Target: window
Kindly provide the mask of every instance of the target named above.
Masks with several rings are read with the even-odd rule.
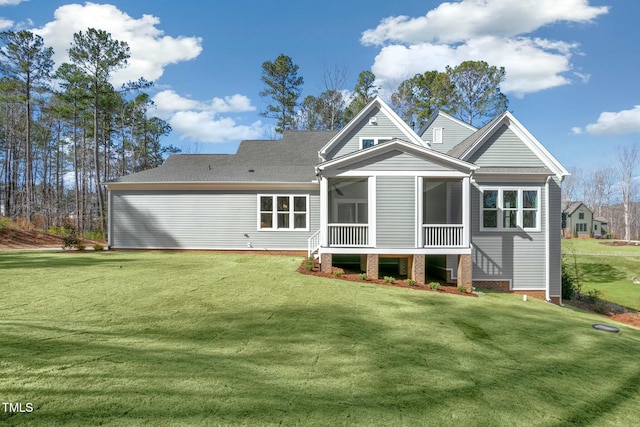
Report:
[[[309,230],[308,222],[309,216],[308,212],[309,200],[309,195],[303,195],[299,196],[293,195],[258,195],[258,229],[267,230]]]
[[[435,144],[439,144],[443,143],[443,128],[434,128],[433,131],[433,143]]]
[[[365,149],[373,146],[379,144],[390,141],[392,138],[369,137],[368,137],[362,137],[364,138],[360,138],[360,147],[361,149]]]
[[[594,231],[597,231],[598,229],[598,225],[596,224],[594,224]]]
[[[497,230],[505,231],[518,229],[533,230],[540,230],[540,210],[539,203],[540,189],[496,188],[498,189],[483,189],[482,194],[481,221],[480,227],[482,231]]]
[[[576,226],[576,232],[587,232],[587,224],[585,223],[577,223]]]
[[[583,220],[584,220],[584,213],[582,212],[580,212],[578,218],[578,219]]]

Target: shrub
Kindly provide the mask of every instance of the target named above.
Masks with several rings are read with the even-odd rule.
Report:
[[[65,233],[65,228],[53,225],[51,226],[50,226],[48,230],[47,230],[49,234],[56,235],[61,235]]]
[[[332,273],[335,277],[339,277],[342,276],[342,271],[338,270],[334,270]]]
[[[406,282],[406,284],[410,286],[414,286],[416,285],[416,281],[412,279],[407,279]]]
[[[575,283],[573,277],[569,274],[568,269],[565,263],[562,263],[561,274],[562,300],[569,300],[573,299],[576,293],[576,288]]]
[[[84,237],[90,240],[103,240],[104,235],[102,231],[98,230],[89,230],[84,233]]]
[[[439,290],[441,286],[439,282],[432,282],[428,284],[432,290]]]
[[[93,247],[94,251],[102,251],[104,250],[104,246],[100,244],[94,244]]]
[[[314,269],[315,265],[315,259],[312,257],[310,257],[305,260],[305,266],[304,266],[307,271],[311,271]]]
[[[467,293],[467,287],[463,286],[457,288],[459,292],[463,293]]]
[[[395,278],[391,276],[384,276],[384,282],[389,283],[393,283],[395,282]]]
[[[82,243],[75,233],[74,231],[73,233],[67,234],[63,239],[63,244],[62,248],[64,249],[76,247]]]
[[[367,280],[367,276],[366,273],[360,273],[359,275],[358,273],[358,278],[361,280]]]
[[[12,221],[10,217],[0,217],[0,230],[4,229],[8,227],[12,224]]]
[[[79,251],[84,251],[86,249],[86,245],[83,244],[83,243],[79,243],[76,245],[76,249]]]

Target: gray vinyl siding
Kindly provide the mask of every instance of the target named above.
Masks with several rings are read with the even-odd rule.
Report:
[[[438,115],[421,136],[423,140],[432,142],[431,148],[442,153],[447,153],[452,148],[471,135],[474,131],[442,115]],[[433,144],[433,128],[443,128],[443,142],[440,144]]]
[[[408,138],[377,106],[368,116],[363,119],[352,131],[345,135],[341,142],[331,150],[327,155],[325,160],[330,160],[336,157],[342,156],[360,150],[360,138],[398,138],[408,142]],[[374,125],[369,123],[369,117],[373,116],[377,117],[377,124]]]
[[[482,167],[495,166],[522,167],[544,167],[546,166],[535,153],[533,153],[515,133],[505,125],[501,127],[467,160],[470,162]]]
[[[416,227],[415,210],[415,177],[384,176],[377,176],[376,205],[377,216],[376,220],[377,234],[377,248],[415,248],[415,231]]]
[[[561,296],[561,212],[562,207],[561,198],[561,183],[555,178],[549,181],[549,267],[549,296]]]
[[[309,198],[309,231],[257,231],[257,191],[122,191],[111,191],[111,245],[116,248],[169,248],[192,249],[251,249],[248,245],[257,250],[282,249],[307,249],[307,240],[319,227],[319,192],[312,192]],[[260,191],[259,194],[306,195],[310,192],[296,191]]]
[[[544,182],[536,182],[492,183],[477,183],[481,186],[503,187],[507,185],[511,187],[540,187],[540,203],[541,227],[540,231],[519,230],[515,231],[480,231],[480,213],[481,193],[478,187],[472,185],[472,209],[471,214],[473,251],[472,255],[473,267],[473,280],[512,280],[512,289],[537,289],[544,290],[546,285],[545,275],[546,265],[546,237],[547,219],[545,214],[546,208],[546,196]]]
[[[436,162],[420,158],[398,150],[393,150],[374,157],[349,165],[347,169],[339,169],[340,172],[347,170],[352,171],[396,171],[403,170],[407,171],[411,170],[430,171],[447,171],[452,169]]]

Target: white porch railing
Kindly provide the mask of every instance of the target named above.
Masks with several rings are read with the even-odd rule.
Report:
[[[464,237],[463,239],[464,227],[462,224],[424,224],[423,227],[424,232],[423,239],[424,247],[464,247]]]
[[[328,224],[328,240],[329,246],[337,247],[338,246],[350,247],[363,246],[368,246],[368,224]]]
[[[308,240],[308,255],[307,257],[309,258],[314,254],[317,252],[320,247],[320,230],[319,230],[313,234]]]

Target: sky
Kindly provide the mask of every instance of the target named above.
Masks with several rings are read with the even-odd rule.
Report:
[[[192,153],[233,153],[242,139],[272,139],[274,121],[261,116],[269,100],[260,98],[262,63],[283,54],[291,57],[304,81],[302,97],[323,92],[323,76],[336,70],[346,70],[345,89],[353,89],[360,71],[369,70],[376,75],[381,95],[386,101],[399,82],[416,74],[456,65],[466,60],[481,60],[507,69],[502,91],[509,97],[509,110],[567,169],[578,168],[586,171],[614,164],[620,147],[640,145],[640,29],[636,23],[640,12],[640,0],[464,0],[447,2],[424,0],[324,0],[320,2],[294,2],[290,0],[181,0],[115,0],[103,3],[50,0],[0,0],[0,31],[27,29],[43,37],[45,44],[54,48],[56,65],[64,63],[74,33],[92,27],[110,32],[113,38],[129,43],[131,54],[128,66],[113,75],[114,85],[143,77],[155,84],[149,91],[156,106],[153,114],[167,121],[174,131],[162,141]]]

